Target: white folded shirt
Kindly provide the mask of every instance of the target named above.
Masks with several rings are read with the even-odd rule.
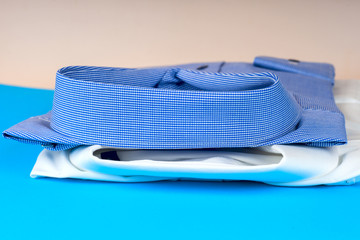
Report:
[[[138,182],[168,180],[246,180],[263,182],[268,184],[286,186],[339,185],[347,185],[360,181],[360,80],[337,81],[334,93],[336,103],[345,116],[349,144],[327,148],[322,148],[294,145],[276,145],[264,147],[240,149],[162,150],[130,150],[96,145],[90,146],[83,146],[63,151],[56,151],[42,150],[31,173],[32,177],[74,178],[122,182]]]

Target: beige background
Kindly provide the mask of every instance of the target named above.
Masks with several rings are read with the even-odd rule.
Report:
[[[335,65],[338,79],[360,78],[359,62],[360,58],[360,1],[337,1],[333,0],[291,1],[282,0],[272,1],[244,1],[228,0],[224,1],[196,0],[168,1],[164,0],[140,1],[79,1],[73,0],[63,1],[26,1],[0,0],[0,83],[43,88],[54,88],[55,73],[58,68],[69,65],[86,65],[132,67],[162,65],[203,61],[252,61],[255,55],[263,55],[312,61],[329,62]]]

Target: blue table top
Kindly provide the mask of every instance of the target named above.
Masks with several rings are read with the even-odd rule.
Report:
[[[360,208],[357,202],[360,198],[360,185],[332,187],[328,186],[297,188],[269,186],[261,183],[245,182],[192,182],[114,183],[65,179],[52,179],[48,178],[32,179],[29,174],[42,147],[24,144],[0,138],[0,239],[102,239],[106,238],[129,239],[290,239],[360,239],[360,229],[359,224]],[[0,98],[1,114],[0,127],[1,131],[27,118],[49,112],[52,104],[53,91],[0,85]]]

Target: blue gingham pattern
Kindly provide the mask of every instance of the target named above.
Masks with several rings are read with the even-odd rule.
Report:
[[[279,144],[302,143],[313,146],[324,147],[346,143],[346,136],[343,116],[334,103],[332,95],[333,76],[332,65],[316,63],[293,63],[286,60],[263,57],[255,59],[254,64],[238,63],[204,63],[167,67],[132,69],[103,67],[73,66],[62,68],[57,72],[53,108],[50,113],[29,119],[5,131],[3,136],[24,142],[40,144],[51,150],[62,150],[81,145],[98,144],[108,146],[127,148],[166,149],[251,147]]]

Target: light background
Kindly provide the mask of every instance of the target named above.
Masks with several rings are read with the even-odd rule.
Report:
[[[352,0],[343,1],[329,0],[278,1],[194,0],[170,1],[163,0],[103,1],[49,0],[22,1],[0,0],[0,83],[11,85],[26,86],[50,89],[54,87],[56,69],[69,65],[85,65],[131,67],[162,65],[204,61],[252,61],[256,55],[264,55],[310,61],[329,62],[335,65],[337,79],[360,79],[359,61],[360,57],[360,33],[359,29],[360,19],[360,1]]]

